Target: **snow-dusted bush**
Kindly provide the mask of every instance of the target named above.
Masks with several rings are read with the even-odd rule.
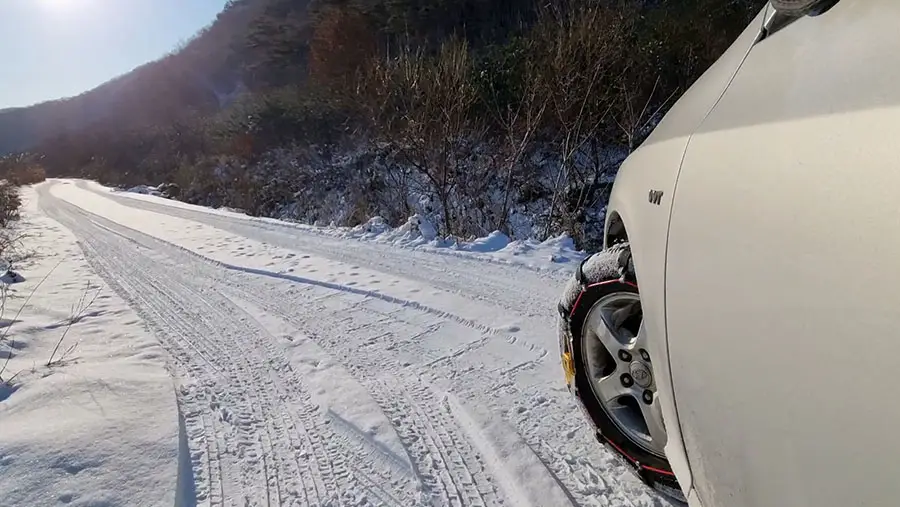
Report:
[[[8,181],[4,181],[0,183],[0,228],[6,228],[13,222],[19,219],[20,215],[20,208],[22,203],[19,194],[18,188]]]

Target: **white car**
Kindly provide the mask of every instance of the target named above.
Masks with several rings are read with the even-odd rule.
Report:
[[[733,45],[674,106],[643,145],[629,157],[617,176],[608,210],[604,251],[587,259],[567,289],[559,307],[561,352],[566,379],[601,439],[630,463],[648,484],[695,507],[830,507],[900,505],[900,288],[900,0],[772,0]]]

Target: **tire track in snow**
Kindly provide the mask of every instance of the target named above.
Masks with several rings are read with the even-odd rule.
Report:
[[[490,473],[451,414],[425,380],[416,375],[378,376],[375,371],[389,371],[396,365],[379,363],[378,358],[367,355],[365,351],[351,347],[340,347],[340,337],[362,332],[384,321],[380,319],[367,324],[360,324],[346,315],[346,310],[337,311],[324,307],[313,310],[317,318],[308,320],[297,318],[296,308],[285,307],[284,298],[268,297],[258,287],[251,289],[230,283],[223,289],[305,331],[310,337],[334,356],[346,357],[347,368],[367,390],[391,422],[403,444],[428,497],[430,505],[473,506],[481,507],[500,504],[502,497]],[[329,314],[332,318],[321,318]]]
[[[467,439],[457,426],[451,415],[441,411],[440,403],[429,391],[415,385],[403,387],[392,383],[377,384],[367,379],[369,372],[356,376],[390,420],[398,421],[400,417],[408,418],[402,427],[395,427],[418,468],[426,490],[427,504],[435,505],[485,507],[489,505],[499,505],[502,500],[490,477],[490,473],[478,460]],[[377,297],[401,308],[408,308],[451,321],[461,326],[482,332],[492,332],[490,328],[462,318],[409,301],[329,283],[328,289],[368,299]],[[119,241],[135,241],[136,234],[128,234],[127,229],[73,206],[68,212],[82,216],[109,229],[124,231],[117,235],[105,234]],[[218,308],[230,306],[202,293],[191,294],[185,287],[183,300],[197,299],[209,308],[199,314],[201,322],[219,312]],[[190,258],[192,262],[177,263],[187,265],[194,264],[203,258],[162,241],[150,238],[155,247],[151,251],[166,250],[175,257]],[[252,290],[239,292],[237,296],[259,304],[267,311],[271,300],[254,296]],[[234,295],[234,285],[222,284],[213,290]],[[172,283],[172,279],[157,283],[156,291],[165,292]],[[371,324],[356,327],[350,319],[340,323],[351,326],[348,332],[356,332]],[[301,325],[300,329],[307,329],[310,321],[288,318],[288,322]],[[296,308],[282,308],[278,314],[283,317],[290,317]],[[364,355],[355,354],[353,364],[358,365],[367,361]],[[345,354],[346,350],[331,346],[326,351]],[[253,371],[239,371],[239,375],[254,375]],[[220,314],[222,321],[228,322],[229,314]],[[167,306],[178,308],[177,301],[170,301]],[[261,341],[258,345],[273,344],[272,340]],[[263,466],[261,473],[264,482],[267,469]],[[211,348],[199,335],[196,340]],[[193,278],[202,278],[204,274],[195,272]],[[180,308],[176,313],[184,313],[190,309]],[[251,448],[251,442],[242,441],[243,445]],[[137,273],[128,273],[128,279],[132,278]],[[78,225],[66,224],[75,229]],[[64,203],[58,206],[71,206]]]
[[[193,442],[192,451],[205,453],[205,459],[195,457],[198,502],[209,505],[221,505],[242,497],[248,503],[322,505],[335,501],[338,492],[354,488],[340,455],[323,442],[322,433],[328,433],[305,391],[295,382],[278,384],[259,373],[275,359],[280,359],[279,374],[288,368],[286,358],[276,356],[260,357],[241,338],[256,337],[254,346],[271,341],[240,309],[212,292],[189,286],[176,276],[157,259],[145,257],[123,239],[98,229],[90,230],[80,210],[51,200],[42,200],[43,211],[72,230],[79,238],[86,256],[97,271],[142,314],[173,357],[176,374],[191,385],[178,390]],[[299,416],[284,411],[284,399],[300,405]],[[304,439],[300,446],[292,440],[297,433]],[[187,306],[185,302],[200,302],[199,306]],[[302,447],[309,452],[308,459],[304,459]],[[232,488],[237,483],[242,486],[238,492]],[[274,350],[261,347],[269,354]]]
[[[241,389],[241,378],[251,378],[242,361],[229,357],[223,359],[236,366],[220,368],[226,373],[226,384],[217,382],[203,386],[195,401],[206,404],[210,413],[202,413],[206,438],[216,441],[208,458],[211,490],[221,489],[221,483],[244,484],[240,495],[246,498],[253,498],[255,475],[262,474],[267,500],[271,500],[274,489],[278,490],[278,468],[271,470],[273,481],[269,479],[271,466],[266,459],[266,454],[283,461],[272,442],[279,438],[274,434],[282,432],[266,408],[272,406],[272,401],[264,396],[267,390]],[[178,309],[163,316],[161,320],[175,326],[175,333],[185,340],[190,340],[208,356],[214,354],[215,344],[205,338],[209,336],[225,337],[228,333],[211,325],[213,321],[228,322],[227,317],[220,312],[214,320],[200,315],[193,327],[182,325],[185,314],[190,315],[191,309],[178,306],[180,301],[197,301],[198,295],[182,288],[175,296],[161,287],[172,283],[159,284],[152,280],[136,282],[137,277],[131,275],[126,283],[134,284],[125,292],[143,299],[139,306],[153,308],[159,315],[161,309]],[[222,448],[226,451],[230,448],[238,455],[240,466],[240,472],[232,469],[222,473]],[[203,379],[205,372],[189,367],[191,379]],[[223,428],[228,422],[235,433],[230,443],[227,434],[223,436]],[[187,366],[193,358],[182,354],[176,361]],[[318,504],[321,496],[317,490],[314,495],[308,498],[310,504]],[[201,408],[190,402],[189,398],[184,401],[192,412]],[[95,258],[100,252],[92,251],[89,242],[85,252]],[[314,484],[318,472],[313,470],[308,474]],[[237,493],[220,492],[222,500]],[[291,472],[283,474],[300,478],[303,474]],[[115,251],[107,244],[103,246],[106,252]],[[215,504],[218,498],[211,496],[209,504]],[[154,294],[160,295],[155,300],[147,297]],[[280,498],[280,492],[275,490],[274,497]],[[236,389],[240,394],[231,396]],[[222,365],[221,359],[214,363]]]
[[[462,431],[445,401],[433,393],[421,377],[427,369],[439,363],[450,362],[461,354],[452,353],[427,361],[419,372],[409,364],[410,372],[393,375],[392,379],[411,378],[400,388],[392,387],[390,382],[373,385],[376,381],[363,379],[374,377],[373,371],[396,369],[398,365],[351,346],[342,348],[340,336],[361,335],[377,338],[391,334],[379,332],[378,327],[397,328],[398,320],[390,318],[392,312],[382,313],[361,307],[365,301],[345,302],[343,308],[324,303],[316,291],[290,291],[293,301],[283,293],[273,292],[266,283],[252,283],[246,287],[232,281],[226,287],[238,298],[245,299],[303,330],[334,356],[346,356],[349,370],[354,371],[385,413],[391,416],[396,413],[418,415],[420,410],[404,404],[414,399],[416,407],[429,406],[426,416],[412,419],[413,424],[430,418],[438,420],[450,417],[456,440],[450,439],[457,448],[465,448],[470,461],[489,474],[489,466],[484,464],[476,449],[466,437],[466,431]],[[424,483],[439,492],[431,498],[437,505],[456,505],[453,488],[457,483],[442,476],[429,473],[431,469],[427,464],[432,456],[436,455],[445,462],[453,462],[442,455],[440,446],[428,448],[429,442],[421,443],[421,435],[435,433],[425,423],[407,428],[392,417],[392,421],[412,460],[418,464]],[[537,447],[541,439],[527,427],[517,435],[534,456],[533,462],[543,468],[558,488],[564,505],[593,505],[576,499],[576,495],[559,477],[560,470],[571,470],[571,460],[565,460],[558,452],[549,450],[546,445]],[[511,339],[507,343],[536,354],[536,359],[493,372],[499,377],[470,371],[466,372],[467,379],[490,390],[517,371],[534,366],[548,351]],[[429,352],[404,339],[389,345],[389,350],[401,345],[409,348],[418,357],[429,358]],[[471,351],[483,345],[485,336],[463,345],[464,349]],[[302,312],[296,312],[298,296],[313,307]],[[502,496],[492,477],[489,485],[493,499]],[[453,476],[462,484],[468,484],[467,474],[458,472]],[[595,497],[603,494],[594,483],[588,493]],[[519,486],[512,481],[506,481],[504,486],[517,492]],[[472,494],[463,505],[479,505]],[[316,315],[316,319],[304,319],[297,316],[306,314]],[[369,314],[373,320],[360,319],[359,313]],[[433,333],[434,328],[418,334],[425,337]],[[567,463],[563,469],[557,464],[561,462]],[[445,415],[436,417],[441,409]],[[363,343],[370,342],[360,336]]]
[[[354,425],[329,409],[328,416],[333,425],[348,437],[348,444],[356,443],[357,449],[355,454],[363,459],[359,461],[351,460],[348,465],[357,473],[360,480],[365,481],[370,491],[385,505],[405,506],[413,502],[413,494],[395,491],[393,485],[407,480],[412,472],[407,464],[377,443],[372,441],[370,436],[364,434]]]

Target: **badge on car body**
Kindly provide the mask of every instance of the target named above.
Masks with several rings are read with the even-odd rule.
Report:
[[[656,205],[660,205],[663,194],[663,191],[657,190],[649,190],[649,202]]]

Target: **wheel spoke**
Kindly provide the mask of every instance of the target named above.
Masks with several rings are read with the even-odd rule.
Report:
[[[646,328],[643,322],[641,322],[639,330],[631,348],[636,351],[642,350],[649,351],[648,345],[647,334]]]
[[[625,327],[625,323],[638,312],[640,312],[640,304],[637,300],[616,308],[610,309],[607,320],[609,326],[620,341],[624,343],[631,342],[635,336]]]
[[[658,397],[654,395],[653,402],[648,405],[642,401],[640,404],[642,414],[652,441],[650,447],[662,454],[667,441],[667,437],[662,418],[659,404]]]
[[[630,394],[631,390],[622,385],[617,373],[611,375],[600,379],[592,379],[594,387],[595,393],[604,403],[613,403],[623,395]]]
[[[590,314],[587,326],[600,342],[607,350],[611,356],[616,357],[619,350],[624,348],[623,344],[618,340],[611,330],[608,324],[608,318],[603,308],[595,308]]]
[[[625,404],[621,403],[621,396],[609,403],[607,407],[613,417],[614,417],[619,421],[630,421],[634,419],[635,413],[633,409]]]

